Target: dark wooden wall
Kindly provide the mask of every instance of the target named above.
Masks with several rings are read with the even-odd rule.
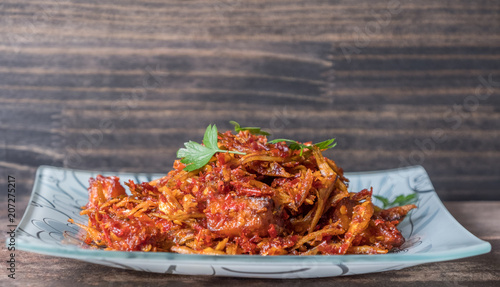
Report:
[[[130,0],[78,1],[5,0],[0,5],[0,152],[1,184],[6,185],[6,174],[17,176],[18,193],[29,195],[37,166],[46,164],[71,168],[144,172],[169,172],[177,150],[189,139],[200,141],[207,124],[216,123],[221,131],[230,128],[229,120],[265,128],[278,137],[317,141],[336,136],[339,145],[327,154],[347,171],[387,169],[419,163],[426,168],[441,198],[445,200],[500,200],[500,1],[364,1],[360,0],[330,1],[270,1],[258,0],[180,1]]]

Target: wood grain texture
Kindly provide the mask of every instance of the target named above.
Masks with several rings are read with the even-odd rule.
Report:
[[[83,169],[147,172],[168,172],[176,151],[187,140],[200,140],[207,124],[216,123],[220,129],[230,129],[229,120],[265,128],[278,137],[288,137],[306,141],[317,141],[336,136],[339,146],[327,154],[347,171],[387,169],[420,163],[427,170],[440,197],[445,200],[500,200],[500,21],[500,1],[430,1],[426,0],[374,1],[234,0],[192,1],[116,0],[94,1],[57,0],[14,1],[6,0],[0,6],[0,184],[5,184],[5,174],[15,175],[20,185],[18,193],[29,195],[37,166],[45,164]]]
[[[292,280],[275,280],[175,275],[149,273],[119,269],[84,262],[71,259],[41,255],[28,252],[16,251],[16,259],[18,270],[16,280],[0,279],[10,286],[66,286],[70,285],[87,286],[167,286],[267,286],[271,283],[277,286],[325,286],[339,285],[344,286],[407,286],[497,286],[500,282],[500,227],[496,221],[500,216],[500,201],[482,202],[445,202],[446,207],[455,218],[466,228],[481,239],[489,241],[492,245],[492,251],[488,254],[457,260],[426,264],[404,269],[403,270],[353,276],[314,279]],[[17,204],[19,214],[23,212],[28,202],[28,197],[24,197]],[[5,241],[6,229],[5,225],[0,225],[0,241]],[[6,246],[2,244],[2,252],[3,258],[7,258]],[[7,222],[7,216],[3,213],[0,217],[1,222]]]

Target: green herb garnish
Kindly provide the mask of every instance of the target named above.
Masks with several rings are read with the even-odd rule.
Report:
[[[193,141],[191,141],[184,143],[186,148],[180,148],[177,152],[177,157],[180,158],[182,163],[186,164],[184,170],[188,171],[192,171],[200,168],[207,164],[215,153],[220,152],[227,152],[229,153],[245,155],[245,153],[234,151],[222,150],[218,148],[217,142],[217,138],[218,132],[215,124],[208,126],[205,132],[203,140],[203,145]]]
[[[418,194],[416,193],[412,193],[414,194],[404,195],[400,195],[395,198],[392,202],[387,198],[382,196],[376,195],[372,196],[382,202],[383,206],[382,208],[385,209],[392,207],[399,206],[401,206],[414,203],[416,202],[418,198]]]
[[[267,132],[263,131],[262,131],[260,127],[241,127],[240,124],[234,121],[230,121],[231,124],[234,125],[234,129],[238,134],[238,132],[247,130],[252,134],[257,135],[261,135],[270,136],[271,134]]]
[[[269,142],[274,144],[280,142],[287,142],[290,149],[295,150],[300,150],[300,156],[302,156],[304,149],[311,149],[312,145],[317,147],[321,150],[324,150],[332,148],[336,146],[336,142],[334,144],[335,138],[331,139],[327,140],[317,143],[311,145],[307,145],[302,143],[300,143],[294,140],[286,139],[276,139]]]

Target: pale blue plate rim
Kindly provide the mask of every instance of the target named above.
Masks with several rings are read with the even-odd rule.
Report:
[[[420,254],[393,253],[373,255],[332,255],[298,256],[291,255],[279,256],[239,255],[197,255],[160,252],[137,252],[113,251],[89,249],[70,245],[62,247],[44,243],[35,243],[27,241],[22,237],[17,238],[18,245],[16,249],[47,255],[84,260],[89,259],[98,260],[102,258],[125,259],[135,259],[157,261],[191,262],[216,264],[223,264],[244,261],[249,264],[257,264],[263,262],[269,263],[274,262],[286,265],[304,261],[310,262],[312,260],[319,263],[334,264],[345,262],[352,263],[397,262],[415,265],[419,264],[452,260],[485,254],[491,251],[491,244],[474,236],[466,229],[450,214],[438,197],[438,202],[449,218],[446,220],[451,220],[462,228],[461,232],[465,232],[477,239],[475,244],[467,247],[463,247],[452,250]],[[36,198],[36,193],[41,187],[39,176],[46,169],[51,169],[89,173],[119,174],[124,175],[158,177],[164,176],[164,174],[156,173],[113,172],[107,171],[73,169],[43,165],[37,169],[35,181],[29,203],[21,220],[17,226],[20,227],[27,224],[31,219],[28,215],[31,208],[31,204]],[[379,174],[404,170],[420,169],[425,171],[424,167],[416,165],[402,168],[374,171],[345,173],[347,175]]]

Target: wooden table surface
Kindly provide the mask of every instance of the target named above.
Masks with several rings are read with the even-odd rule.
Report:
[[[362,275],[315,279],[285,280],[252,279],[203,276],[190,276],[147,273],[113,268],[84,262],[76,260],[49,256],[26,252],[16,251],[16,280],[8,279],[4,270],[0,279],[0,286],[157,286],[250,286],[266,286],[270,284],[277,286],[360,286],[431,286],[500,286],[500,225],[497,220],[500,216],[500,202],[449,202],[445,204],[450,213],[466,228],[476,236],[491,243],[493,248],[490,253],[473,257],[451,261],[425,264],[401,270]],[[22,213],[29,199],[25,197],[17,206],[18,212]],[[3,243],[6,233],[6,227],[1,225],[1,239]],[[8,255],[5,247],[2,243],[2,262]],[[1,222],[7,222],[6,215],[2,214]]]

